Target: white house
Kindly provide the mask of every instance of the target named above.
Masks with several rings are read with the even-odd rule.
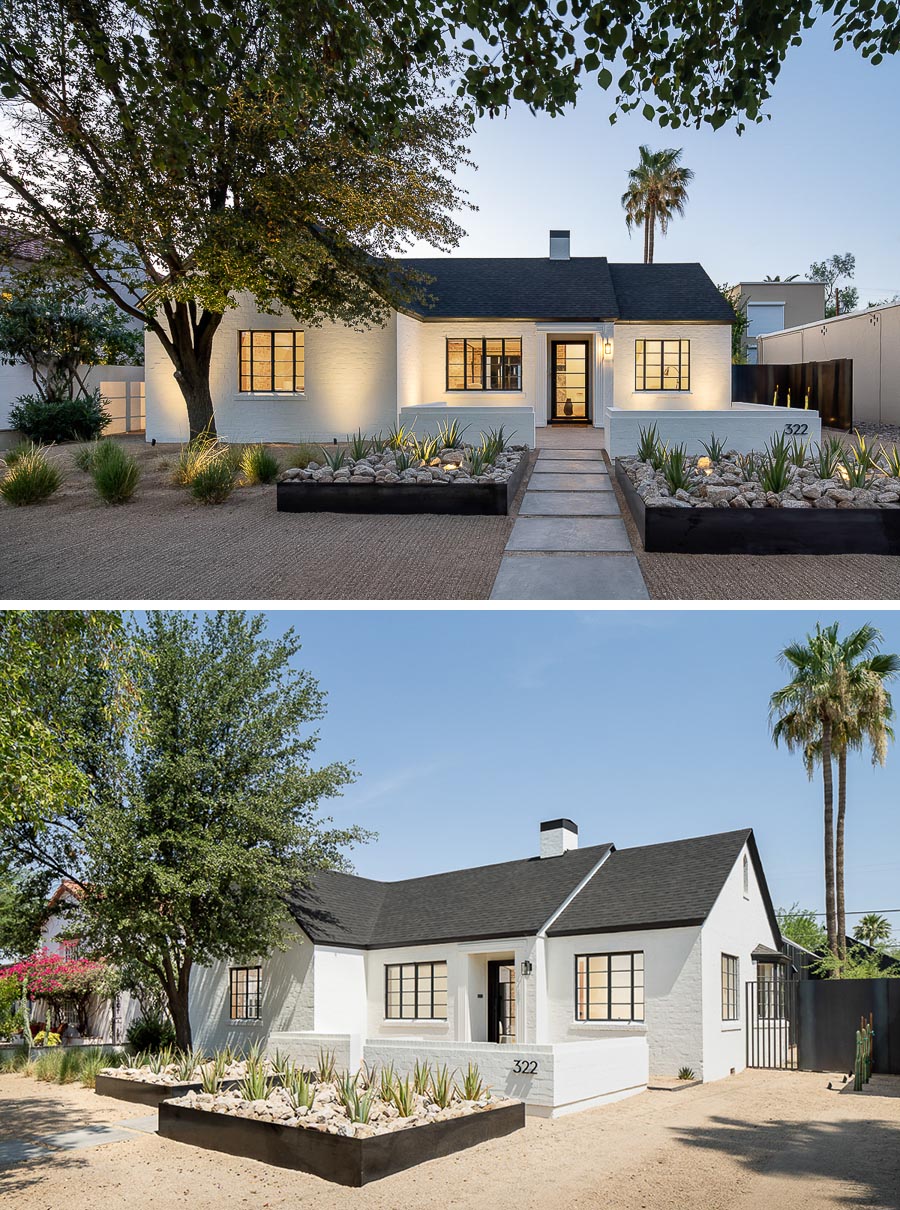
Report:
[[[492,1087],[525,1098],[530,1111],[555,1116],[642,1091],[651,1076],[675,1076],[684,1065],[708,1082],[745,1067],[744,983],[753,978],[756,958],[777,952],[781,939],[753,835],[750,829],[618,851],[609,843],[579,848],[577,825],[561,818],[541,824],[540,856],[390,883],[334,872],[318,873],[292,900],[297,943],[267,959],[220,965],[195,972],[190,1006],[196,1044],[204,1048],[258,1041],[313,1065],[319,1049],[333,1050],[341,1066],[393,1063],[402,1074],[419,1059],[463,1069],[474,1060]]]
[[[215,337],[210,382],[218,432],[232,441],[331,441],[359,428],[370,434],[396,425],[402,409],[438,404],[465,409],[474,431],[490,423],[527,437],[547,423],[604,425],[608,408],[727,409],[731,401],[731,307],[699,264],[617,264],[600,257],[571,257],[569,231],[551,231],[548,258],[436,258],[405,261],[430,279],[428,305],[392,315],[384,327],[358,331],[338,323],[304,328],[287,315],[262,314],[247,295],[226,315]],[[155,336],[146,334],[146,435],[164,443],[188,438],[187,410],[170,362]]]

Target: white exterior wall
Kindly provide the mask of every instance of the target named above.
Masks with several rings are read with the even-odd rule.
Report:
[[[680,1065],[691,1065],[699,1076],[703,1059],[701,1007],[702,968],[699,927],[551,937],[547,939],[548,1041],[572,1041],[626,1036],[645,1037],[649,1045],[650,1072],[656,1076],[676,1075]],[[644,952],[645,1022],[580,1022],[575,1019],[575,959],[578,954],[619,952],[640,951]]]
[[[244,295],[238,306],[227,312],[214,338],[210,377],[217,429],[221,436],[233,442],[288,442],[341,440],[358,428],[371,434],[394,424],[397,414],[397,316],[392,315],[385,327],[358,331],[341,324],[327,323],[317,328],[298,323],[288,315],[259,314],[250,296]],[[302,394],[239,392],[238,332],[246,330],[304,330],[306,388]],[[163,442],[185,442],[188,437],[187,409],[174,375],[174,367],[155,336],[147,332],[145,343],[147,438]]]
[[[855,421],[900,425],[900,304],[867,311],[854,313],[758,338],[758,363],[763,364],[787,364],[850,358],[853,362],[853,416]]]
[[[196,967],[191,979],[190,1008],[194,1044],[201,1049],[211,1050],[227,1044],[244,1047],[256,1041],[266,1044],[272,1031],[310,1031],[314,1029],[314,997],[313,944],[302,934],[298,934],[298,941],[284,952],[276,951],[266,959],[215,963],[212,967]],[[262,998],[260,1019],[255,1021],[233,1021],[230,1016],[230,992],[229,969],[234,966],[262,966]]]
[[[10,410],[18,398],[23,395],[29,395],[37,393],[30,369],[24,364],[0,365],[0,430],[11,428],[9,416]]]
[[[773,437],[783,434],[790,440],[795,436],[814,445],[821,441],[821,417],[814,409],[775,407],[763,404],[735,404],[719,410],[664,410],[656,411],[612,408],[607,416],[606,445],[611,458],[637,454],[642,430],[655,425],[659,439],[667,445],[683,444],[688,454],[699,455],[705,452],[701,443],[708,442],[713,434],[726,442],[726,450],[733,449],[740,453],[764,450]]]
[[[745,984],[756,976],[750,952],[760,943],[777,948],[777,939],[772,930],[752,862],[745,848],[735,864],[702,929],[703,1080],[715,1080],[744,1069],[746,1065]],[[738,957],[738,1021],[722,1021],[722,1002],[721,957],[723,953]],[[743,857],[746,853],[749,863],[749,895],[745,897],[743,891]]]
[[[457,420],[463,428],[465,442],[477,444],[478,440],[502,425],[508,444],[524,445],[534,449],[536,420],[532,407],[506,406],[499,408],[494,406],[480,407],[475,405],[459,406],[452,404],[435,403],[405,406],[400,409],[400,421],[404,426],[413,427],[417,437],[437,436],[441,428]]]
[[[101,366],[92,368],[83,376],[90,391],[98,388],[107,401],[107,407],[113,422],[105,431],[105,435],[141,431],[144,426],[143,382],[144,371],[142,366]],[[0,430],[8,429],[11,425],[10,412],[17,399],[23,395],[33,395],[38,393],[29,368],[24,364],[0,365]]]
[[[351,1066],[356,1066],[362,1056],[362,1047],[367,1027],[366,966],[364,951],[316,945],[314,949],[313,977],[314,989],[314,1009],[313,1028],[316,1032],[346,1034],[348,1038]]]
[[[613,405],[618,408],[653,409],[695,409],[726,408],[730,405],[732,392],[731,375],[731,327],[727,324],[650,324],[616,323],[613,355],[614,369]],[[635,341],[642,340],[665,340],[686,339],[690,341],[690,391],[635,391]]]
[[[537,343],[536,328],[533,322],[493,322],[473,320],[465,322],[423,322],[419,324],[418,350],[420,359],[420,398],[413,400],[400,397],[403,404],[416,403],[445,402],[456,407],[533,407],[538,425],[546,422],[546,391],[537,373]],[[446,391],[446,339],[481,338],[518,337],[522,339],[522,391]]]

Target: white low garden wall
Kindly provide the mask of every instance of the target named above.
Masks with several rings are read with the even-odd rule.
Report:
[[[327,1034],[319,1032],[285,1031],[274,1031],[269,1034],[266,1049],[271,1056],[277,1050],[308,1070],[315,1070],[321,1052],[333,1052],[338,1071],[349,1071],[357,1069],[362,1058],[362,1039],[348,1034]]]
[[[470,443],[477,443],[480,436],[487,435],[490,429],[496,430],[502,425],[509,444],[525,444],[530,449],[535,447],[535,415],[533,407],[514,405],[505,406],[457,405],[436,402],[405,406],[400,408],[400,423],[405,426],[414,426],[416,437],[437,436],[439,427],[457,420],[466,430],[464,440]]]
[[[411,1039],[367,1039],[364,1048],[365,1061],[380,1067],[392,1064],[399,1075],[411,1073],[417,1061],[448,1066],[462,1074],[470,1061],[478,1065],[482,1078],[496,1093],[524,1100],[529,1113],[553,1118],[645,1091],[649,1078],[649,1052],[645,1035],[538,1045],[502,1045],[472,1042],[440,1043]]]
[[[685,446],[688,454],[696,455],[704,453],[701,442],[708,442],[712,434],[724,442],[726,449],[744,453],[763,450],[773,437],[783,433],[789,437],[817,444],[821,439],[821,420],[818,412],[812,409],[776,407],[762,404],[735,403],[729,408],[697,410],[639,410],[616,408],[608,409],[606,432],[607,448],[611,458],[636,454],[642,430],[655,424],[660,439],[664,444]]]

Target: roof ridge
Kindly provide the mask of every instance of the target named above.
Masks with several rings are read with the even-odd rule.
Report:
[[[658,848],[708,839],[716,839],[731,836],[745,838],[753,832],[752,827],[733,829],[712,833],[703,833],[691,836],[678,838],[667,841],[652,842],[647,844],[624,847],[616,847],[615,851],[620,854],[638,851],[643,849]]]

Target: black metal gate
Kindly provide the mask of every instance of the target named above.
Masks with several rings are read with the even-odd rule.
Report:
[[[798,1070],[799,1015],[798,1008],[798,981],[774,978],[748,981],[745,986],[745,1006],[747,1067]]]

